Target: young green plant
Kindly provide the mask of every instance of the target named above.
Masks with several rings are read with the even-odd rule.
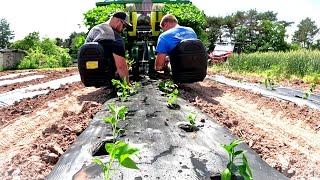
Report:
[[[249,165],[246,157],[243,150],[235,151],[235,147],[242,143],[244,141],[240,140],[235,140],[230,143],[231,144],[221,146],[227,151],[229,159],[228,160],[227,168],[222,172],[221,177],[222,180],[231,180],[232,175],[236,175],[237,171],[244,179],[245,180],[252,180],[253,178],[251,169]],[[242,155],[242,164],[238,165],[237,165],[234,163],[237,156],[239,156]]]
[[[178,89],[174,89],[172,93],[168,94],[168,98],[167,103],[169,107],[174,107],[174,105],[176,101],[177,97],[179,93]]]
[[[195,121],[197,114],[192,112],[190,113],[188,113],[187,118],[187,119],[190,124],[190,129],[194,130],[196,128],[195,123]]]
[[[264,81],[265,88],[267,89],[274,90],[274,84],[273,80],[269,77],[267,77]]]
[[[303,99],[308,99],[313,91],[314,91],[316,87],[316,83],[312,83],[308,90],[304,92],[304,93]]]
[[[119,135],[120,131],[117,126],[118,122],[126,119],[127,108],[124,106],[117,106],[114,104],[109,104],[108,107],[110,111],[111,115],[109,117],[105,117],[104,120],[106,123],[110,123],[112,126],[113,143],[107,143],[105,146],[106,151],[109,153],[109,161],[105,163],[103,163],[100,159],[96,158],[93,159],[93,162],[97,164],[101,167],[104,174],[104,179],[106,180],[110,180],[110,179],[115,171],[111,174],[111,169],[113,168],[113,164],[115,160],[118,160],[119,164],[127,168],[135,169],[139,169],[138,168],[136,164],[130,157],[130,156],[135,154],[140,150],[132,147],[123,141],[116,141]]]
[[[117,91],[117,95],[120,99],[121,101],[125,101],[127,98],[128,97],[136,93],[137,92],[137,88],[141,86],[141,84],[139,83],[134,83],[133,85],[127,84],[129,83],[125,80],[119,81],[121,80],[112,79],[112,84],[116,87]]]
[[[124,106],[116,106],[116,105],[112,103],[107,105],[112,116],[106,117],[103,119],[106,123],[110,123],[112,126],[113,143],[115,143],[115,142],[118,137],[120,131],[117,126],[118,122],[122,120],[123,121],[125,120],[127,111],[128,111],[126,107]]]
[[[172,93],[177,87],[176,83],[175,85],[171,80],[166,80],[161,82],[160,82],[158,86],[159,89],[163,92],[167,94]]]
[[[123,141],[118,141],[114,143],[109,143],[105,145],[105,148],[109,154],[109,162],[103,163],[100,159],[96,158],[93,159],[93,162],[97,164],[101,167],[104,174],[104,179],[106,180],[110,180],[112,176],[115,172],[114,171],[111,175],[111,169],[113,168],[113,164],[115,160],[118,160],[119,164],[123,166],[124,167],[134,169],[139,169],[136,164],[130,157],[130,156],[135,154],[139,152],[139,149],[130,146],[126,143]]]

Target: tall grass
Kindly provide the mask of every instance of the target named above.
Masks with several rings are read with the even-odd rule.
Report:
[[[222,65],[225,68],[231,71],[241,72],[245,72],[263,74],[267,74],[271,76],[289,78],[293,76],[301,77],[302,78],[309,75],[320,75],[320,51],[318,50],[313,51],[307,50],[295,50],[297,51],[283,52],[266,52],[262,53],[260,52],[248,54],[234,55],[229,58],[227,62]]]

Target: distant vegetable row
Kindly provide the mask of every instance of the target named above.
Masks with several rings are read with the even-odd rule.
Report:
[[[301,78],[312,78],[311,81],[318,80],[320,76],[320,51],[318,50],[310,51],[312,50],[295,50],[297,51],[283,52],[264,52],[266,53],[259,52],[248,54],[234,55],[230,57],[226,63],[220,65],[219,67],[230,71],[237,72],[257,73],[258,74],[274,78],[289,78],[294,76]]]

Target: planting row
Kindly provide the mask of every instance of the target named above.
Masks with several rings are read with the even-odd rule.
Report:
[[[190,106],[183,100],[177,97],[179,92],[177,86],[170,81],[158,82],[142,82],[142,86],[138,85],[129,86],[125,83],[114,80],[113,82],[118,89],[119,100],[111,99],[106,104],[106,109],[98,113],[88,127],[78,138],[77,142],[62,156],[54,169],[47,179],[76,178],[86,177],[100,179],[144,179],[192,179],[196,177],[207,179],[212,179],[216,178],[229,179],[233,176],[238,176],[246,179],[272,177],[279,179],[285,179],[284,177],[266,164],[249,148],[244,144],[238,146],[248,152],[234,149],[242,142],[238,140],[236,142],[226,129],[216,124],[198,110]],[[162,92],[157,90],[156,85]]]

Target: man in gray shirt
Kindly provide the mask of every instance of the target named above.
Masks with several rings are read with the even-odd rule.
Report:
[[[116,73],[121,77],[119,78],[125,79],[128,83],[129,81],[129,76],[128,67],[125,58],[125,46],[123,38],[121,37],[119,33],[121,33],[124,29],[126,27],[131,25],[128,20],[128,15],[124,12],[115,12],[107,22],[100,24],[99,24],[95,26],[90,30],[86,39],[86,42],[99,42],[103,47],[104,45],[105,40],[107,40],[112,41],[112,45],[108,44],[108,47],[111,48],[112,54],[113,56],[116,69]]]

